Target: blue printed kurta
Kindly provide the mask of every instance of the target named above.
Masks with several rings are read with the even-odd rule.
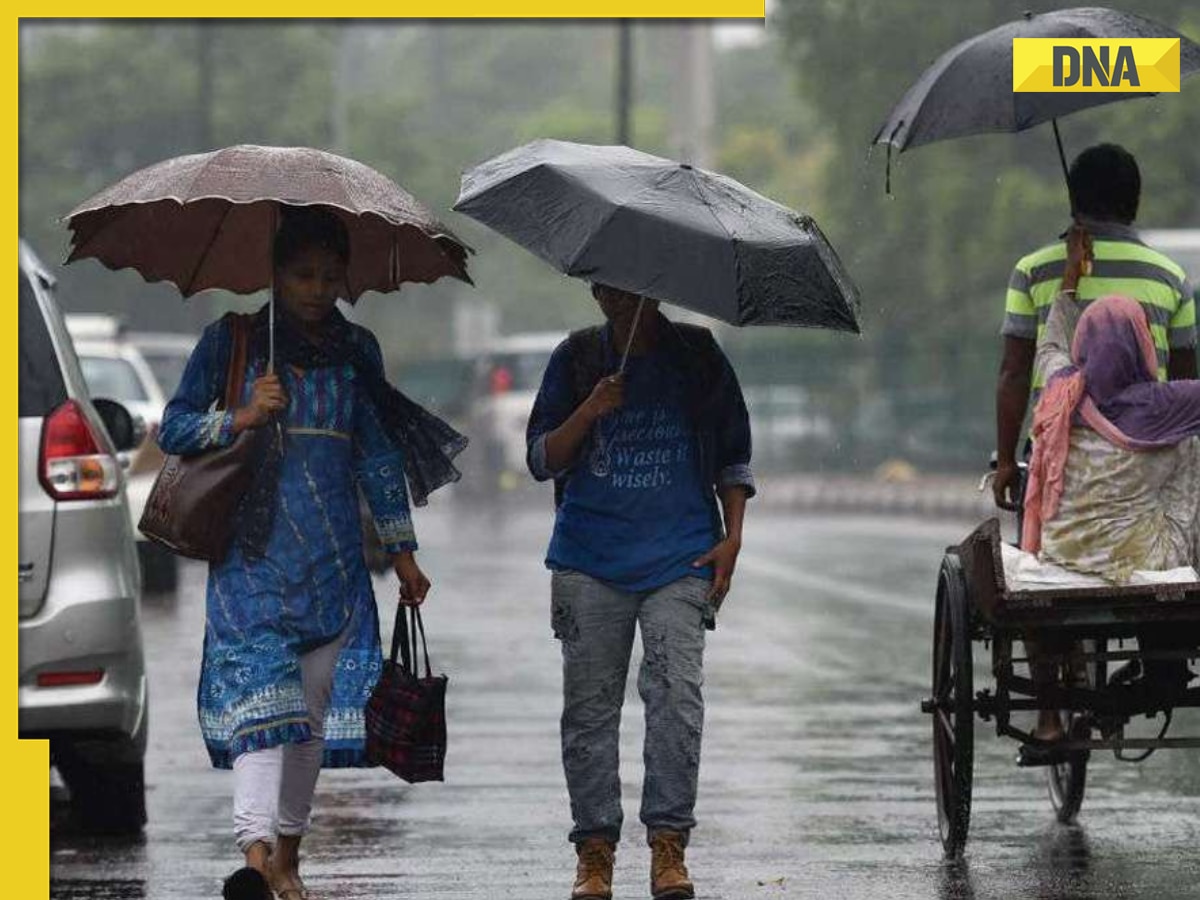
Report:
[[[331,699],[325,719],[325,766],[365,765],[363,708],[383,666],[375,601],[362,550],[358,489],[366,496],[383,546],[390,553],[416,548],[400,451],[390,439],[351,365],[302,371],[284,367],[279,373],[290,400],[286,418],[288,434],[271,535],[263,558],[247,558],[237,540],[224,561],[209,568],[203,661],[198,694],[200,727],[214,766],[227,769],[241,752],[310,739],[298,657],[350,630],[335,667]],[[234,438],[231,412],[211,410],[223,390],[231,347],[231,330],[224,320],[208,326],[190,359],[180,386],[165,412],[158,442],[167,453],[190,454],[228,445]],[[382,373],[382,357],[373,334],[353,325],[353,333]],[[241,402],[249,401],[254,380],[265,372],[265,362],[250,360]]]

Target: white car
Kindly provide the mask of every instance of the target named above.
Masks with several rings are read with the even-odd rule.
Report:
[[[173,396],[182,378],[187,363],[198,340],[195,335],[169,332],[130,332],[125,335],[126,340],[136,348],[152,371],[154,378],[167,400]]]
[[[138,447],[125,458],[130,517],[138,542],[138,551],[145,589],[152,592],[173,590],[177,581],[177,558],[164,548],[146,539],[136,528],[163,458],[157,444],[157,434],[168,398],[159,384],[150,365],[141,352],[128,338],[117,319],[106,315],[77,314],[66,316],[66,324],[73,341],[86,382],[92,395],[117,399],[146,424],[146,437]]]
[[[101,832],[137,832],[145,822],[144,757],[148,733],[147,688],[139,610],[141,588],[119,457],[121,451],[133,447],[140,437],[131,414],[110,397],[91,397],[61,317],[53,276],[23,241],[19,243],[18,599],[19,733],[22,738],[49,739],[51,758],[70,791],[73,810],[84,828]]]

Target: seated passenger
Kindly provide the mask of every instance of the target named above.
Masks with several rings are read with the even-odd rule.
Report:
[[[1127,584],[1134,570],[1165,570],[1197,564],[1200,507],[1200,381],[1158,382],[1157,358],[1143,307],[1130,298],[1111,296],[1092,302],[1080,316],[1072,296],[1064,292],[1057,298],[1037,358],[1051,377],[1033,416],[1034,453],[1030,464],[1021,547],[1045,560],[1079,572],[1100,576],[1116,584]],[[1079,317],[1072,340],[1067,337],[1074,317]]]
[[[1132,299],[1110,295],[1081,310],[1072,290],[1087,267],[1089,243],[1086,233],[1076,227],[1070,236],[1068,265],[1062,289],[1053,304],[1035,362],[1048,383],[1035,411],[1032,432],[1034,446],[1025,498],[1021,548],[1067,569],[1099,576],[1115,584],[1127,584],[1134,572],[1200,565],[1200,380],[1159,383],[1157,355],[1143,307]],[[1054,655],[1070,653],[1071,645],[1050,636],[1025,641],[1032,679],[1041,687],[1060,680]],[[1065,736],[1057,711],[1041,710],[1033,736],[1051,742]],[[1149,675],[1186,683],[1190,673],[1177,661],[1147,665]],[[1139,638],[1142,648],[1172,646],[1171,636],[1146,633]]]

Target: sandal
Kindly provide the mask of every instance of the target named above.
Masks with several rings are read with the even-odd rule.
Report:
[[[1054,743],[1034,744],[1022,744],[1018,750],[1015,763],[1020,767],[1034,767],[1058,765],[1068,761],[1074,756],[1078,755],[1078,751],[1067,750],[1063,745],[1065,741],[1065,736],[1062,741]]]
[[[310,895],[308,890],[297,874],[295,884],[287,887],[276,887],[277,882],[272,883],[272,887],[276,900],[310,900]]]

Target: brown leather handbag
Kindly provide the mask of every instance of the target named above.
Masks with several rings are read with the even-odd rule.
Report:
[[[166,458],[148,497],[138,528],[148,538],[183,556],[219,563],[225,556],[233,540],[238,506],[250,487],[254,474],[254,461],[265,429],[255,428],[242,431],[229,446],[189,456],[170,455]],[[250,317],[230,314],[229,319],[232,332],[232,346],[224,396],[218,400],[217,409],[233,409],[238,405],[245,378]]]

